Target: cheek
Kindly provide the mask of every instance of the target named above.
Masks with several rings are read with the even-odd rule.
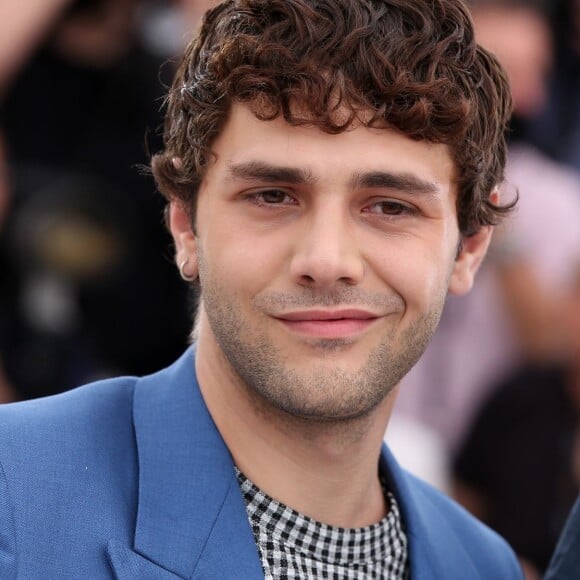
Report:
[[[282,252],[272,241],[262,242],[255,240],[236,232],[216,231],[214,236],[200,242],[200,276],[202,283],[204,276],[214,284],[222,285],[224,290],[229,293],[256,293],[269,284],[283,271],[284,266],[281,258]]]
[[[414,243],[393,244],[389,250],[382,250],[383,257],[380,261],[380,275],[383,281],[404,299],[408,310],[415,312],[428,309],[432,303],[442,301],[446,295],[450,277],[453,268],[455,253],[451,256],[447,247],[434,251],[436,244],[430,244],[422,240],[413,240]]]

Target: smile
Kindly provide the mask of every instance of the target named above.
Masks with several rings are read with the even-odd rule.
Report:
[[[351,337],[368,329],[380,317],[375,314],[362,310],[352,309],[337,311],[308,311],[287,313],[276,317],[289,331],[312,337],[332,339]]]

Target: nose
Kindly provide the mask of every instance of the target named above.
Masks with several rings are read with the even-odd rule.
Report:
[[[333,212],[326,211],[312,217],[306,222],[295,247],[295,251],[291,263],[291,275],[294,281],[300,285],[312,288],[329,289],[338,284],[356,285],[362,281],[364,274],[364,262],[357,243],[354,230],[355,226],[343,212],[338,210]]]

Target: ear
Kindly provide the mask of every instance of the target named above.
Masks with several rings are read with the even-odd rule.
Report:
[[[473,285],[475,275],[487,252],[490,243],[493,230],[493,226],[483,226],[475,235],[463,238],[460,252],[456,259],[449,286],[449,293],[454,295],[461,296],[469,292]],[[495,186],[490,195],[490,201],[497,206],[500,202],[500,191],[498,186]]]
[[[461,296],[469,292],[473,285],[475,275],[480,265],[484,258],[490,243],[492,232],[492,226],[483,226],[477,233],[462,240],[462,245],[461,250],[456,259],[450,281],[449,288],[449,293],[455,295]]]
[[[193,231],[189,213],[180,201],[172,200],[169,206],[169,226],[174,241],[176,252],[176,262],[178,266],[185,263],[185,266],[180,267],[181,273],[193,278],[197,277],[198,273],[197,250],[197,239]]]

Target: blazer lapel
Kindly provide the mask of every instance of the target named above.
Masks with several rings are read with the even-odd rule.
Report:
[[[116,580],[180,580],[184,578],[175,574],[142,556],[126,546],[122,543],[112,539],[108,544],[107,550],[109,561],[114,571]]]
[[[134,546],[129,549],[113,541],[108,546],[109,559],[119,580],[139,580],[181,578],[226,578],[263,579],[263,573],[258,553],[235,474],[232,458],[206,407],[198,387],[194,365],[195,350],[191,347],[176,363],[167,369],[138,381],[134,396],[134,422],[139,461],[139,497]]]
[[[448,580],[479,579],[481,575],[465,552],[457,532],[449,527],[448,523],[441,517],[440,512],[432,511],[430,499],[423,495],[423,488],[416,485],[411,487],[410,480],[413,476],[403,471],[387,447],[384,444],[381,456],[381,471],[386,475],[388,483],[396,498],[399,505],[408,540],[411,576],[412,580],[426,578]]]

